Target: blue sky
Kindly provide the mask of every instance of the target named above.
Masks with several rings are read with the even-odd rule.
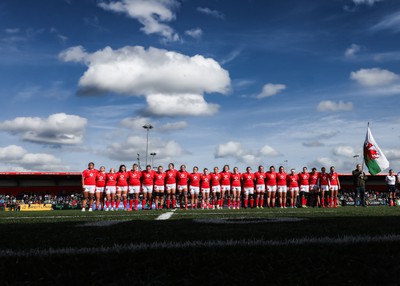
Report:
[[[41,0],[37,1],[7,0],[0,3],[0,103],[3,107],[0,116],[0,170],[5,171],[82,171],[90,160],[107,168],[135,163],[138,153],[144,166],[145,160],[146,132],[141,126],[150,122],[154,126],[149,135],[149,152],[156,152],[155,164],[187,164],[188,168],[222,166],[226,163],[244,170],[247,165],[286,165],[300,170],[302,166],[317,167],[335,165],[337,170],[345,173],[352,170],[357,160],[352,156],[361,155],[368,121],[375,138],[395,170],[400,169],[400,120],[397,101],[400,93],[400,2],[393,0],[277,1],[113,0]]]

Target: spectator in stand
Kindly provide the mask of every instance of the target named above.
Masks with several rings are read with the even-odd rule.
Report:
[[[388,174],[385,179],[389,196],[389,206],[395,206],[396,192],[396,188],[397,178],[394,174],[393,170],[391,169],[390,169]]]
[[[89,197],[89,211],[92,211],[92,208],[96,186],[96,176],[98,172],[99,171],[94,168],[94,163],[90,162],[87,169],[83,171],[82,176],[82,185],[84,198],[82,204],[82,209],[83,213],[86,210],[86,206],[88,197]]]
[[[355,207],[357,207],[357,203],[360,198],[361,200],[361,205],[366,208],[365,188],[365,184],[368,179],[367,175],[363,172],[361,164],[356,164],[356,169],[352,171],[353,181],[355,188],[355,200],[354,198],[355,203]]]

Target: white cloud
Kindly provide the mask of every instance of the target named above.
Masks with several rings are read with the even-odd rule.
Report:
[[[398,149],[385,149],[383,152],[390,162],[390,160],[400,160],[400,150]]]
[[[30,117],[18,117],[12,120],[7,120],[0,123],[0,130],[6,131],[15,134],[21,134],[23,140],[33,142],[45,144],[53,144],[57,145],[64,144],[70,145],[81,144],[83,139],[84,134],[87,123],[87,119],[76,115],[70,115],[63,113],[51,114],[48,118]]]
[[[381,21],[375,25],[371,27],[372,32],[373,31],[388,30],[392,30],[395,32],[400,32],[400,12],[397,12],[387,16]]]
[[[205,7],[197,7],[197,11],[204,14],[220,19],[225,19],[225,18],[224,14],[216,10],[213,10],[209,8]]]
[[[215,158],[234,158],[237,162],[244,163],[248,165],[257,165],[262,164],[264,157],[277,157],[282,155],[269,145],[265,145],[256,151],[251,151],[245,150],[240,142],[232,141],[228,142],[223,144],[218,144],[215,154]]]
[[[93,94],[105,92],[109,92],[132,95],[144,95],[149,105],[146,111],[150,114],[161,116],[196,115],[210,115],[218,112],[218,106],[214,104],[209,104],[204,100],[203,93],[227,93],[230,89],[230,80],[229,73],[220,66],[215,60],[198,55],[190,57],[176,52],[153,48],[145,49],[139,46],[128,46],[117,50],[107,47],[92,54],[86,53],[82,47],[69,48],[61,53],[59,58],[67,62],[72,61],[85,63],[89,68],[80,79],[79,84],[82,93]]]
[[[179,41],[179,35],[175,32],[173,28],[166,24],[167,23],[175,20],[176,16],[174,11],[179,7],[179,2],[175,0],[121,0],[112,2],[102,1],[97,5],[105,10],[124,14],[131,18],[135,19],[140,22],[143,26],[141,29],[146,35],[154,34],[158,34],[168,41]]]
[[[195,28],[190,30],[185,31],[185,35],[186,33],[187,35],[196,39],[202,38],[201,37],[203,33],[202,29],[198,28]]]
[[[276,84],[268,83],[264,85],[261,93],[256,96],[256,98],[261,99],[263,98],[272,96],[286,89],[286,85],[280,84]]]
[[[8,34],[15,34],[20,32],[20,29],[18,28],[7,28],[3,30]]]
[[[325,146],[325,144],[317,140],[313,140],[311,141],[307,141],[302,143],[303,146],[306,147],[321,147]]]
[[[148,106],[145,111],[146,112],[154,116],[192,116],[213,115],[217,113],[219,109],[219,105],[207,103],[202,95],[194,94],[151,94],[146,97],[146,99]]]
[[[355,155],[355,151],[353,147],[349,146],[341,145],[342,146],[338,146],[333,149],[332,152],[334,155],[339,156],[350,158],[351,158]]]
[[[351,72],[350,77],[353,81],[354,80],[360,84],[360,85],[369,87],[380,86],[390,84],[399,79],[399,75],[396,74],[388,70],[377,68],[372,68],[370,69],[361,69],[355,72]]]
[[[126,139],[119,142],[115,142],[108,146],[106,152],[109,157],[114,160],[123,161],[127,161],[131,162],[135,160],[138,154],[140,154],[142,162],[144,162],[145,155],[146,149],[146,136],[131,136]],[[153,152],[157,154],[155,158],[159,161],[166,162],[176,158],[180,156],[184,153],[184,149],[176,142],[172,140],[170,141],[160,140],[162,139],[151,136],[149,138],[149,153]]]
[[[360,46],[356,44],[352,44],[351,46],[347,48],[345,52],[345,56],[349,58],[354,57],[356,54],[357,53],[361,50],[361,47]]]
[[[136,130],[143,130],[143,126],[147,124],[150,124],[154,126],[154,132],[162,132],[175,131],[185,129],[188,125],[186,121],[169,122],[165,124],[161,124],[160,122],[154,120],[147,117],[144,117],[138,116],[136,117],[132,117],[126,118],[121,121],[121,125],[128,128]]]
[[[173,122],[165,124],[160,126],[159,129],[162,132],[175,131],[179,130],[186,129],[188,125],[187,122],[183,121],[179,121],[177,122]]]
[[[322,101],[318,104],[317,111],[321,112],[330,111],[334,112],[345,111],[352,111],[353,109],[353,104],[350,102],[344,103],[346,102],[340,101],[337,103],[333,101],[327,100],[326,101]]]
[[[69,168],[63,164],[62,164],[61,160],[50,154],[42,153],[30,153],[22,147],[14,145],[10,145],[5,147],[0,147],[0,160],[5,166],[0,167],[7,170],[12,169],[18,169],[26,171],[61,171],[66,170]]]
[[[351,0],[355,3],[353,4],[359,5],[363,5],[363,4],[371,6],[373,6],[375,3],[383,1],[384,0]]]

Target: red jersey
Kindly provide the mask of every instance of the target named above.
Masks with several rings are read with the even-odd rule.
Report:
[[[131,186],[139,186],[141,185],[140,180],[142,176],[142,175],[141,171],[137,171],[131,170],[128,173],[128,184]]]
[[[128,186],[127,177],[128,177],[128,173],[126,172],[120,172],[116,173],[117,175],[117,186]]]
[[[221,179],[220,184],[223,186],[230,186],[231,176],[231,172],[221,172],[220,175],[221,175]]]
[[[305,173],[301,172],[302,173],[299,173],[300,185],[305,186],[309,185],[310,175],[309,173]]]
[[[276,186],[277,180],[277,174],[274,170],[273,172],[269,171],[265,173],[266,181],[266,185],[269,186]]]
[[[293,187],[291,188],[297,187],[299,186],[298,182],[299,180],[299,176],[296,174],[288,174],[287,177],[287,179],[289,183],[289,187]]]
[[[255,175],[256,183],[258,185],[264,185],[265,183],[265,173],[263,172],[257,172],[253,175]]]
[[[98,172],[98,170],[94,169],[87,169],[83,171],[82,176],[82,177],[84,181],[84,185],[96,185],[96,176]]]
[[[241,185],[241,179],[242,175],[239,173],[235,174],[237,173],[232,173],[231,176],[231,183],[232,187],[240,187]]]
[[[96,187],[104,187],[106,182],[106,173],[102,172],[99,172],[96,177]]]
[[[155,174],[154,185],[159,186],[164,186],[165,182],[166,173],[164,172],[156,172]]]
[[[117,180],[116,182],[117,174],[115,173],[108,173],[106,176],[106,185],[109,186],[116,186]]]
[[[247,173],[247,172],[242,174],[243,183],[243,187],[246,188],[254,187],[254,185],[255,175],[252,173]]]
[[[276,172],[277,180],[277,185],[280,186],[286,186],[287,184],[287,175],[284,171],[283,173],[279,172],[277,174]]]
[[[193,173],[189,175],[190,186],[196,187],[200,187],[200,183],[201,175],[200,173]]]
[[[318,180],[319,176],[319,173],[318,172],[312,173],[311,171],[310,175],[309,184],[312,185],[317,185]]]
[[[212,175],[208,174],[207,175],[203,173],[201,176],[201,188],[210,188],[210,184],[211,176]]]
[[[338,173],[334,172],[333,173],[329,173],[329,177],[330,185],[338,185],[339,181],[338,180]]]
[[[145,170],[146,171],[142,171],[142,184],[146,186],[152,186],[154,182],[154,178],[155,174],[153,173],[156,173],[152,170],[149,171]]]
[[[329,185],[329,175],[326,173],[320,173],[318,179],[319,179],[319,183],[320,187],[322,185]]]
[[[166,172],[166,184],[175,184],[176,182],[177,170],[175,169],[168,169]]]
[[[180,185],[186,185],[188,184],[188,180],[190,175],[191,174],[186,171],[178,171],[177,174],[176,179],[177,177],[177,184]]]
[[[211,186],[218,186],[220,185],[221,175],[218,173],[211,173]]]

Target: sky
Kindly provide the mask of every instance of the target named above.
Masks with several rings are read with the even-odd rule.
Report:
[[[194,166],[211,168],[224,165],[237,166],[242,171],[249,165],[256,171],[258,165],[292,168],[334,166],[339,173],[349,173],[361,159],[368,121],[374,137],[395,171],[400,171],[400,123],[399,108],[400,82],[400,2],[396,0],[300,0],[292,1],[236,0],[41,0],[35,1],[5,0],[0,3],[0,135],[0,171],[82,171],[90,161],[107,169],[125,164],[129,167],[139,159],[143,169],[146,163],[146,123],[155,127],[148,132],[148,152],[147,161],[153,165],[186,164],[189,171]]]

